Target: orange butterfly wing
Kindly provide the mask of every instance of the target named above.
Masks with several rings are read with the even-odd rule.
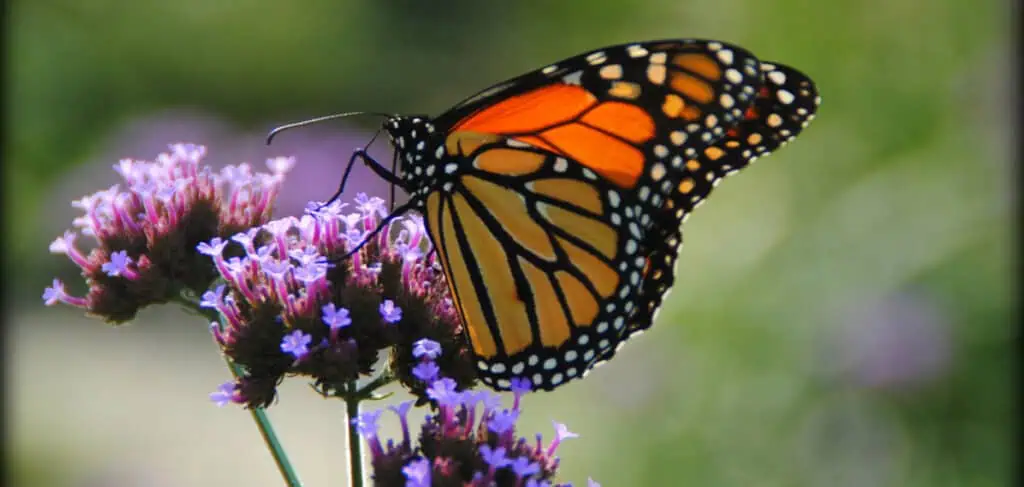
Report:
[[[507,389],[513,377],[529,377],[535,388],[552,389],[611,357],[616,347],[633,334],[649,327],[664,295],[672,284],[682,218],[706,196],[718,179],[800,131],[792,125],[813,115],[816,93],[803,75],[778,67],[787,83],[741,48],[711,41],[670,41],[612,47],[577,56],[484,90],[434,120],[444,140],[435,157],[450,181],[413,188],[422,202],[428,228],[477,357],[481,378],[494,388]],[[421,155],[403,154],[410,163]]]

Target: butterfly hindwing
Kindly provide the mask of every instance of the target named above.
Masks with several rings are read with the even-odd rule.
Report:
[[[782,64],[765,62],[759,66],[765,81],[752,107],[747,110],[744,120],[728,130],[726,136],[684,163],[684,175],[670,198],[662,215],[661,233],[654,232],[646,247],[650,251],[648,271],[645,275],[645,285],[640,296],[640,307],[651,312],[638,314],[638,318],[632,321],[628,330],[629,334],[643,331],[652,325],[654,314],[673,285],[675,263],[682,240],[681,223],[706,198],[721,179],[736,172],[784,145],[797,136],[815,117],[820,97],[812,81],[803,73]]]
[[[427,230],[437,249],[478,359],[479,374],[491,387],[508,388],[512,377],[528,377],[536,388],[551,389],[586,372],[599,357],[618,344],[635,306],[644,260],[638,257],[639,237],[628,230],[637,227],[636,221],[626,221],[625,209],[635,202],[617,198],[614,185],[578,163],[539,149],[508,148],[507,140],[482,147],[472,154],[473,168],[457,178],[450,192],[435,191],[426,196]]]

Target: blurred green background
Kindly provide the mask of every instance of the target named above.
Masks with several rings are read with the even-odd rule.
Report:
[[[279,214],[297,214],[304,200],[329,196],[350,151],[368,141],[375,119],[289,132],[268,149],[261,138],[274,124],[351,109],[434,114],[484,86],[585,50],[620,42],[670,37],[712,37],[741,44],[762,58],[796,66],[816,79],[824,99],[818,118],[795,143],[726,182],[688,222],[676,287],[654,329],[626,346],[612,363],[554,393],[528,397],[524,425],[550,435],[550,419],[565,421],[582,437],[564,445],[561,479],[582,483],[590,475],[607,486],[1008,486],[1014,462],[1009,443],[1016,423],[1012,402],[1014,289],[1013,214],[1014,67],[1010,2],[939,0],[701,0],[514,2],[379,0],[326,2],[180,0],[173,2],[8,1],[4,147],[4,272],[8,327],[8,468],[18,486],[181,485],[280,485],[279,479],[244,411],[211,406],[206,395],[228,377],[202,322],[171,309],[152,309],[131,326],[112,329],[64,307],[44,308],[39,295],[54,275],[81,293],[71,263],[46,251],[75,215],[68,201],[117,182],[111,167],[121,157],[152,158],[172,141],[207,143],[213,163],[261,162],[272,155],[297,155]],[[271,412],[307,486],[345,485],[342,406],[316,397],[301,381],[290,381]],[[383,186],[364,171],[357,175],[361,189],[382,194]]]

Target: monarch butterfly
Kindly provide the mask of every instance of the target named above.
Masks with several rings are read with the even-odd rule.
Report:
[[[535,389],[551,390],[607,361],[628,338],[649,328],[674,279],[674,267],[682,237],[680,225],[722,179],[791,140],[811,121],[821,100],[810,78],[782,64],[762,62],[742,47],[711,40],[665,40],[612,46],[578,55],[487,88],[435,118],[423,116],[389,116],[383,126],[396,153],[391,172],[358,149],[345,172],[357,157],[384,179],[407,192],[410,200],[392,212],[392,217],[410,209],[421,212],[473,350],[481,380],[495,389],[509,389],[512,378],[528,378]]]

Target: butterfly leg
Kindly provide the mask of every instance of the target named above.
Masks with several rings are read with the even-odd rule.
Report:
[[[374,159],[363,149],[358,149],[352,155],[353,160],[357,157],[361,158],[363,163],[372,170],[380,177],[390,184],[405,188],[405,183],[404,181]]]
[[[321,208],[332,203],[340,197],[343,192],[352,169],[357,158],[362,160],[362,162],[372,170],[380,177],[392,184],[405,188],[402,184],[402,180],[393,174],[369,155],[364,149],[360,148],[353,152],[347,164],[340,184],[337,190],[328,201],[323,204]]]
[[[365,236],[362,239],[356,246],[336,261],[344,261],[359,251],[372,239],[390,224],[395,219],[411,209],[415,207],[415,203],[409,202],[395,209],[377,225],[375,229]]]

